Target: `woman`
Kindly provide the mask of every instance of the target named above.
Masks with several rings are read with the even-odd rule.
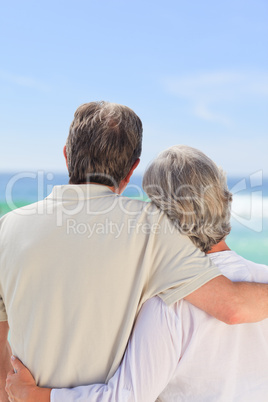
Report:
[[[254,324],[245,324],[238,326],[229,326],[217,320],[183,300],[168,308],[158,296],[145,303],[140,313],[122,363],[112,379],[105,385],[95,385],[79,387],[72,389],[49,390],[36,387],[35,383],[29,372],[16,359],[13,364],[18,373],[8,375],[7,388],[11,400],[16,401],[114,401],[131,401],[146,402],[155,401],[160,394],[158,401],[244,401],[266,401],[268,389],[268,320]],[[209,254],[214,263],[218,265],[224,275],[235,281],[249,281],[268,282],[268,267],[247,261],[228,248],[224,240],[231,230],[230,221],[230,212],[232,196],[227,187],[225,175],[206,155],[196,149],[185,146],[174,146],[160,154],[151,164],[144,175],[143,186],[152,202],[165,212],[178,230],[189,237],[197,247]]]

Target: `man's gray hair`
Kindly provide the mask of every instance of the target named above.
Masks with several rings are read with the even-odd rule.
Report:
[[[126,177],[134,163],[140,157],[142,146],[142,124],[140,119],[130,108],[118,104],[101,101],[88,103],[81,105],[76,111],[74,115],[74,119],[71,124],[66,144],[67,161],[70,180],[70,184],[75,184],[84,183],[89,181],[110,186],[118,187],[121,181]]]
[[[214,162],[199,150],[183,145],[178,145],[170,148],[163,152],[150,164],[145,173],[143,181],[143,187],[153,203],[159,208],[165,212],[178,230],[183,234],[187,235],[198,248],[205,252],[209,251],[211,247],[226,237],[230,232],[231,228],[230,223],[230,219],[232,196],[228,189],[225,175],[222,169],[218,168]]]

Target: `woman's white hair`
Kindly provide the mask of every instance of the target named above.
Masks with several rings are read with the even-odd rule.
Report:
[[[211,247],[223,239],[229,234],[231,229],[230,220],[230,215],[232,196],[228,189],[225,175],[222,169],[218,168],[214,162],[199,150],[183,145],[178,145],[170,148],[161,153],[149,166],[145,173],[143,181],[143,187],[153,203],[159,208],[164,211],[175,226],[181,233],[187,235],[198,248],[205,252],[209,251]]]

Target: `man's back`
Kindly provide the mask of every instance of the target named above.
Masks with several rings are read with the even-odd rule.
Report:
[[[220,273],[196,250],[188,239],[164,229],[165,216],[155,208],[142,202],[119,197],[105,186],[93,185],[55,186],[51,195],[45,200],[6,215],[1,219],[0,242],[0,287],[10,326],[10,339],[13,352],[30,368],[39,384],[45,386],[64,387],[93,382],[103,382],[113,374],[123,355],[137,311],[146,299],[162,291],[166,291],[163,296],[167,303],[172,303],[197,288],[199,274],[203,283]],[[165,290],[173,287],[169,292]]]
[[[221,322],[182,300],[175,304],[174,308],[180,328],[181,341],[181,357],[173,377],[169,384],[160,396],[158,401],[165,402],[181,401],[206,402],[226,402],[251,401],[266,402],[268,392],[268,320],[253,324],[244,324],[229,326]],[[210,254],[211,259],[218,265],[222,273],[233,281],[241,281],[268,282],[268,267],[247,261],[232,251],[226,251]]]

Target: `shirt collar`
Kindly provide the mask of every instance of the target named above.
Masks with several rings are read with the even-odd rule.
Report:
[[[114,192],[104,185],[90,184],[70,184],[64,185],[54,186],[50,195],[45,199],[64,200],[82,200],[96,198],[101,197],[114,196],[118,196]]]

